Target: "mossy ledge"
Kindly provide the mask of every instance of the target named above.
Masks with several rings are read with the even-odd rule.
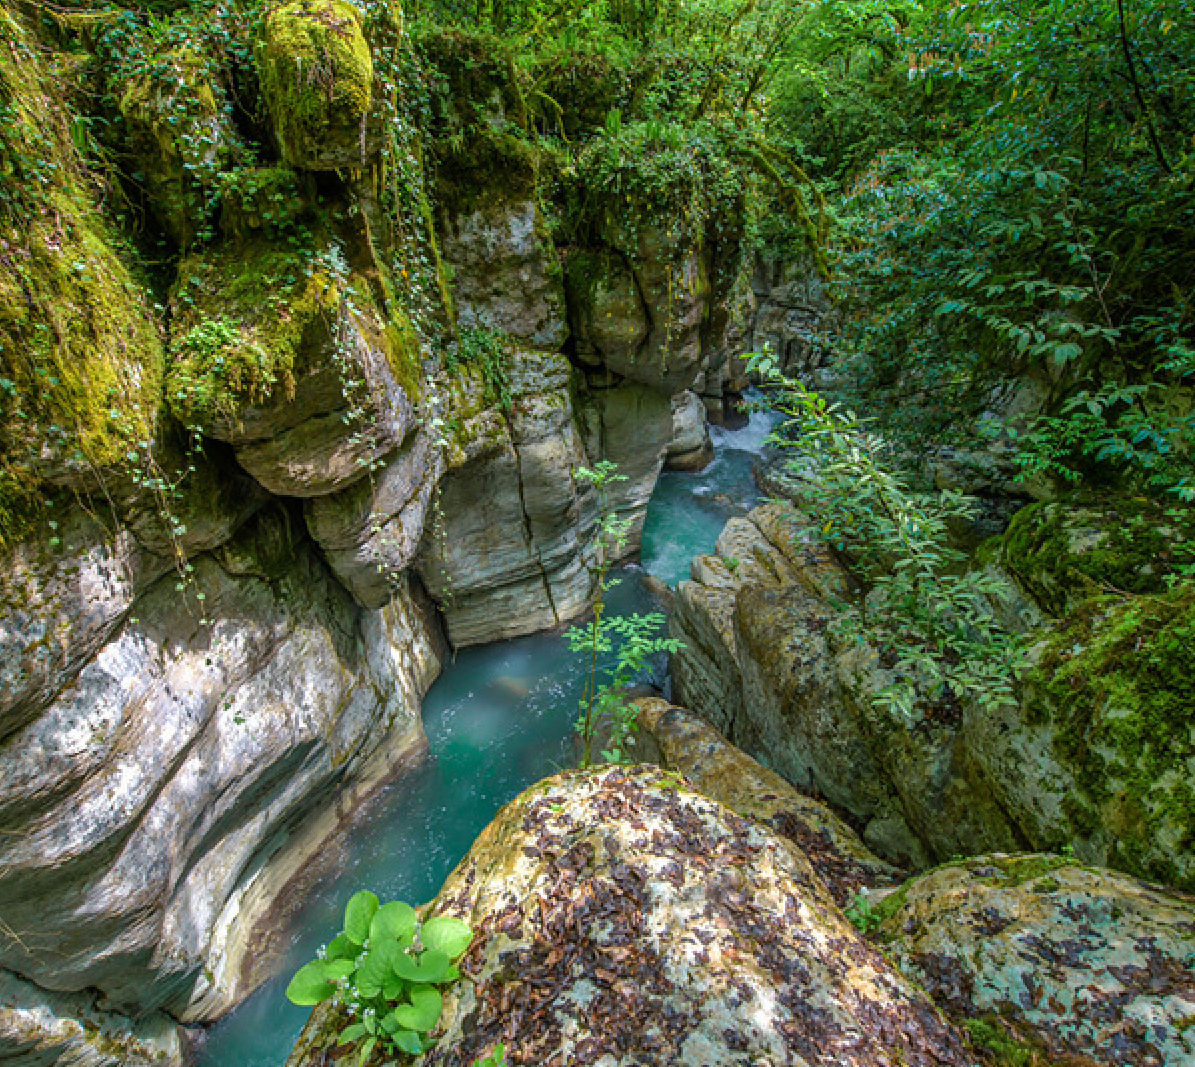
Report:
[[[1195,787],[1190,773],[1195,747],[1190,718],[1195,702],[1195,586],[1188,583],[1160,595],[1126,598],[1104,597],[1086,601],[1047,642],[1027,682],[1025,709],[1029,722],[1054,725],[1056,754],[1075,776],[1079,789],[1064,805],[1077,836],[1087,836],[1106,829],[1112,839],[1109,862],[1116,867],[1190,891],[1195,889]]]
[[[372,58],[357,9],[345,0],[294,0],[272,10],[266,17],[264,36],[257,49],[257,64],[262,90],[284,160],[292,165],[319,169],[326,163],[337,167],[359,155],[362,166],[366,160],[366,129],[372,105],[374,73]]]

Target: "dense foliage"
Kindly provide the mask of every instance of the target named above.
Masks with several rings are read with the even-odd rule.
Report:
[[[802,43],[801,54],[838,68],[818,94],[809,79],[786,80],[773,120],[806,138],[812,170],[841,181],[834,259],[848,315],[835,343],[856,393],[891,428],[916,437],[974,437],[985,414],[990,432],[1014,433],[1025,474],[1050,476],[1066,484],[1113,479],[1176,501],[1195,495],[1191,459],[1195,324],[1191,302],[1195,282],[1195,13],[1185,0],[1146,4],[1091,0],[1069,3],[988,0],[965,4],[860,4],[853,17],[825,26],[831,3],[815,23],[827,27]],[[991,417],[1012,412],[1022,417],[1011,425],[993,426]],[[832,125],[850,135],[821,138]]]

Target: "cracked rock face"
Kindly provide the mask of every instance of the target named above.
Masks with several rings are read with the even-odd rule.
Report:
[[[1084,1056],[1084,1062],[1120,1067],[1168,1067],[1195,1062],[1195,1037],[1189,1023],[1195,1015],[1195,900],[1108,870],[1088,868],[1062,857],[1043,855],[993,855],[932,871],[903,887],[879,933],[905,973],[916,980],[955,1018],[991,1020],[991,1025],[1044,1049],[1051,1059]]]
[[[429,592],[440,604],[452,643],[458,647],[529,633],[557,625],[581,612],[590,597],[592,579],[585,564],[596,517],[596,499],[590,487],[574,478],[574,470],[589,462],[575,424],[568,390],[569,368],[565,357],[520,350],[512,356],[510,411],[474,396],[473,415],[462,420],[459,465],[442,480],[436,524],[429,524],[416,566]]]
[[[436,1067],[468,1065],[503,1040],[509,1063],[549,1067],[566,1064],[639,1065],[706,1064],[783,1067],[828,1064],[856,1067],[962,1067],[974,1063],[962,1040],[935,1008],[844,920],[802,853],[778,835],[687,789],[651,766],[564,773],[529,789],[499,813],[443,888],[431,910],[466,918],[477,932],[461,968],[467,976],[446,999],[442,1037],[425,1062]],[[291,1067],[319,1064],[323,1013],[317,1012]]]

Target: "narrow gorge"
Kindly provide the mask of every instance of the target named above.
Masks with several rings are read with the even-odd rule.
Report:
[[[1136,244],[1178,249],[1157,308],[1096,279],[1108,324],[1074,329],[1091,358],[1029,364],[1065,315],[1082,324],[1095,295],[1019,312],[1040,331],[994,372],[948,367],[950,295],[933,291],[930,327],[895,297],[964,271],[920,263],[952,235],[885,246],[932,215],[923,203],[886,225],[908,187],[883,170],[902,149],[844,86],[899,111],[908,139],[960,100],[904,99],[903,47],[933,57],[941,5],[750,2],[460,4],[437,0],[0,1],[0,937],[0,1063],[14,1067],[325,1067],[334,1064],[769,1064],[1177,1067],[1195,1062],[1195,528],[1188,505],[1192,400],[1185,238],[1160,229]],[[314,1011],[287,1003],[287,979],[330,944],[359,889],[469,930],[411,1050],[348,993],[371,948],[365,938]],[[1062,424],[1122,411],[1136,452],[1115,451],[1120,431]],[[1175,200],[1190,209],[1190,152],[1165,159]],[[1136,330],[1170,360],[1146,382]],[[1190,59],[1190,28],[1173,19],[1164,47]],[[1055,185],[1045,162],[1024,180],[1044,197]],[[1167,116],[1185,113],[1192,86],[1176,81]]]

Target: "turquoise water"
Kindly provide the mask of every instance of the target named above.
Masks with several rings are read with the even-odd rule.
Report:
[[[425,701],[423,714],[431,758],[389,788],[371,809],[367,825],[350,834],[334,881],[316,887],[298,918],[279,964],[280,974],[202,1038],[196,1052],[196,1067],[282,1067],[309,1011],[290,1005],[282,994],[289,975],[340,929],[343,905],[357,888],[372,888],[382,899],[429,900],[498,809],[534,781],[572,764],[572,726],[582,682],[580,661],[569,654],[563,635],[543,634],[461,651],[432,688]],[[642,582],[644,571],[672,584],[687,575],[691,557],[711,550],[726,519],[757,502],[751,471],[772,420],[757,413],[741,430],[714,429],[716,459],[702,474],[664,474],[653,497],[645,526],[642,565],[623,568],[621,584],[611,593],[611,612],[645,611],[654,605]]]
[[[753,412],[747,424],[736,430],[716,427],[711,429],[716,459],[700,474],[666,473],[661,476],[651,500],[645,525],[641,560],[645,570],[672,586],[689,576],[692,557],[710,552],[727,520],[748,510],[759,502],[760,496],[754,484],[753,468],[765,449],[766,438],[778,420],[772,412]]]

